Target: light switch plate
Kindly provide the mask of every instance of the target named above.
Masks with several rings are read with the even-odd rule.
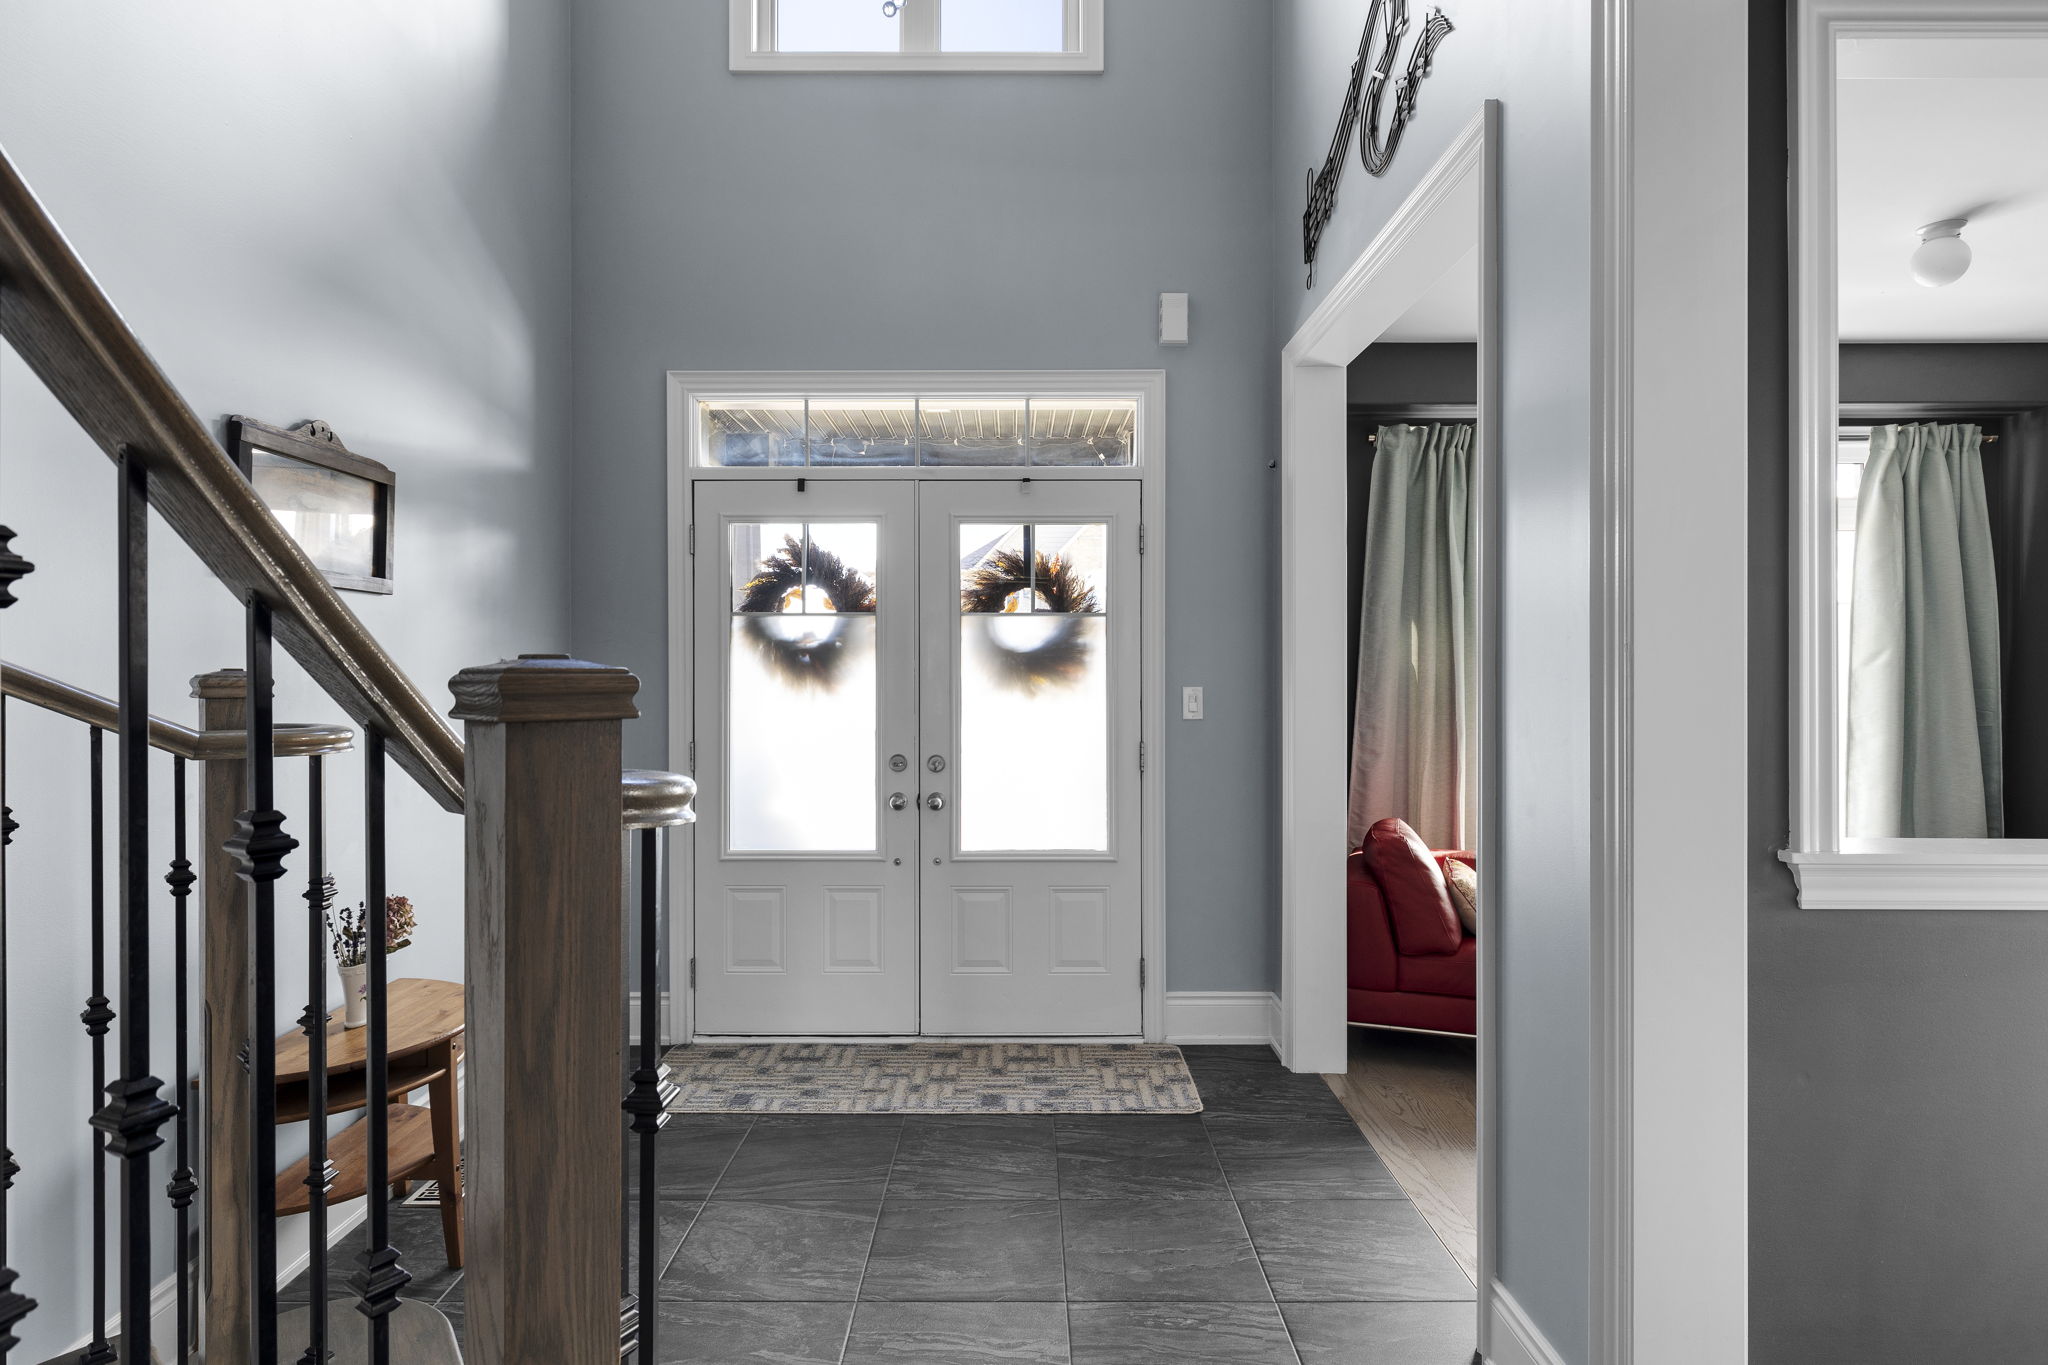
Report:
[[[1182,688],[1182,720],[1200,720],[1204,718],[1204,689],[1199,686],[1191,686]]]

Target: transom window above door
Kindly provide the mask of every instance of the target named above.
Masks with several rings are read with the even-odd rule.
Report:
[[[736,72],[906,71],[1095,72],[1102,71],[1102,0],[732,0],[730,69]]]
[[[978,396],[835,393],[806,395],[692,395],[692,463],[716,468],[981,467],[1031,467],[1051,469],[1127,468],[1137,462],[1139,407],[1138,395],[1007,394]]]

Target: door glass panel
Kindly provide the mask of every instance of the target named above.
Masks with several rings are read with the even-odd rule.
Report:
[[[811,465],[824,467],[843,466],[909,465],[914,462],[917,436],[917,401],[909,398],[843,398],[815,397],[809,402],[809,444]]]
[[[732,852],[873,852],[877,846],[877,603],[879,528],[875,522],[755,522],[730,525],[728,551],[733,597],[728,680],[727,822]]]
[[[1035,465],[1121,467],[1133,464],[1136,399],[1100,398],[1064,399],[1035,397],[1030,404],[1029,440],[1030,462]]]
[[[959,675],[958,833],[962,852],[1031,851],[1105,851],[1108,847],[1108,704],[1106,654],[1104,524],[962,523],[959,529],[961,600]]]
[[[1021,465],[1028,462],[1024,442],[1027,408],[1025,399],[926,399],[920,403],[921,464],[943,466]]]

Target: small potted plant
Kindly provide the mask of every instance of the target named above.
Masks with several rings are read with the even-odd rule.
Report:
[[[332,876],[323,879],[322,911],[326,920],[342,984],[345,1029],[361,1028],[367,1024],[367,971],[371,920],[366,903],[333,911],[334,885]],[[417,924],[410,898],[390,894],[385,901],[387,955],[408,946]]]

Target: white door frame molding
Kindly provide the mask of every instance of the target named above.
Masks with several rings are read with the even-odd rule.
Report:
[[[1144,1038],[1159,1042],[1166,1036],[1164,815],[1166,694],[1164,632],[1167,571],[1164,525],[1167,435],[1164,370],[677,371],[666,373],[668,538],[668,768],[691,773],[694,566],[690,543],[695,484],[700,480],[805,479],[829,480],[1017,479],[1052,482],[1109,478],[1139,482],[1141,513],[1140,735],[1146,760],[1140,774],[1141,830],[1141,920],[1146,971],[1142,988]],[[1032,394],[1063,397],[1136,396],[1138,403],[1134,466],[1104,469],[982,466],[939,467],[731,468],[699,466],[693,457],[691,394],[720,396],[951,395],[974,397]],[[687,1042],[694,1034],[694,994],[687,976],[694,953],[694,841],[682,839],[668,861],[671,920],[671,999],[679,1003],[670,1016],[675,1042]]]
[[[1491,854],[1498,788],[1497,665],[1498,654],[1499,276],[1498,210],[1500,103],[1488,100],[1283,349],[1281,360],[1282,785],[1281,810],[1282,991],[1277,1050],[1294,1071],[1341,1072],[1348,1066],[1345,908],[1347,672],[1344,639],[1315,614],[1327,568],[1320,547],[1344,538],[1347,465],[1347,365],[1475,248],[1480,272],[1475,502],[1480,520],[1474,550],[1479,646],[1478,744],[1481,797],[1473,840],[1480,880],[1478,1039],[1479,1318],[1483,1349],[1495,1265],[1492,1120],[1495,1090],[1493,1021],[1498,861]]]
[[[1748,552],[1749,8],[1740,0],[1692,0],[1682,5],[1606,0],[1596,9],[1593,106],[1593,690],[1592,1125],[1590,1365],[1737,1365],[1748,1358]],[[1720,420],[1700,421],[1702,395],[1710,395]]]

